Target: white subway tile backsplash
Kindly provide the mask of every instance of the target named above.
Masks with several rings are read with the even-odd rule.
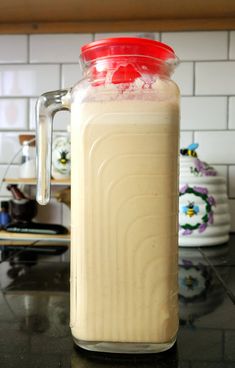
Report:
[[[231,31],[230,34],[230,38],[229,53],[229,58],[231,59],[235,59],[235,31]]]
[[[59,34],[57,35],[53,34],[47,35],[30,35],[30,62],[35,63],[46,63],[50,62],[53,63],[78,62],[81,51],[80,50],[82,46],[91,42],[92,40],[92,34]]]
[[[68,111],[59,111],[59,112],[55,114],[53,121],[53,130],[56,131],[61,131],[66,130],[70,122],[70,112]],[[36,129],[36,125],[35,118],[36,120],[35,109],[37,99],[36,98],[32,98],[31,100],[30,98],[30,109],[29,114],[30,130],[34,130]]]
[[[19,155],[16,158],[14,162],[19,164],[20,160],[20,152],[21,146],[19,142],[19,135],[18,133],[8,132],[0,132],[0,163],[4,163],[8,164],[13,158],[15,154],[19,151]]]
[[[170,45],[175,51],[180,60],[221,60],[227,58],[227,54],[228,42],[227,43],[228,36],[228,32],[224,31],[219,31],[217,32],[168,32],[162,34],[162,42]]]
[[[229,169],[229,196],[233,198],[235,198],[235,166],[230,166]]]
[[[28,57],[27,46],[27,36],[25,35],[0,35],[0,63],[22,63],[27,62]]]
[[[59,111],[59,112],[55,114],[53,122],[53,130],[56,131],[67,131],[67,128],[70,124],[70,112],[68,111]]]
[[[181,95],[192,95],[193,93],[193,63],[189,62],[184,62],[179,64],[174,73],[172,77],[172,78],[178,85],[180,89]]]
[[[15,97],[19,96],[37,96],[44,92],[59,89],[59,83],[60,79],[59,72],[59,65],[4,65],[0,65],[0,96],[11,96]]]
[[[35,98],[31,98],[29,101],[29,126],[30,130],[35,130],[36,128],[36,103],[37,99]]]
[[[210,164],[235,164],[235,131],[212,131],[208,132],[195,132],[195,142],[199,143],[199,147],[198,150],[199,156],[202,160],[206,161]]]
[[[159,40],[159,33],[143,32],[115,32],[111,33],[96,33],[95,36],[95,41],[100,40],[107,38],[126,37],[136,37],[152,39]]]
[[[0,129],[13,130],[27,130],[27,125],[28,121],[27,116],[27,99],[9,99],[4,98],[0,99]]]
[[[81,68],[79,64],[74,64],[70,65],[62,65],[62,77],[61,79],[62,83],[61,88],[69,88],[75,85],[82,77],[82,72]]]
[[[196,85],[196,94],[203,95],[224,95],[235,94],[235,62],[229,61],[225,61],[223,62],[197,62],[196,65],[195,75]]]
[[[180,148],[184,148],[188,147],[192,142],[193,144],[193,132],[186,131],[185,133],[185,131],[181,131],[180,134]]]
[[[233,199],[234,200],[230,200],[229,203],[230,207],[231,221],[231,231],[235,232],[235,200]]]
[[[229,100],[229,118],[228,123],[229,129],[235,129],[235,97],[230,97]]]
[[[213,166],[216,170],[219,176],[223,177],[225,179],[226,185],[226,192],[229,197],[228,175],[228,166],[226,165],[217,165],[213,164]]]
[[[216,170],[218,173],[218,175],[223,177],[226,181],[227,183],[227,177],[228,169],[227,171],[228,167],[225,165],[213,165],[213,166]]]
[[[226,129],[227,121],[227,101],[226,97],[182,97],[181,102],[181,129],[186,130],[203,130],[212,129],[210,130]]]

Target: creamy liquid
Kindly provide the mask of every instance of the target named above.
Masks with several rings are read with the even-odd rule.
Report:
[[[162,343],[168,342],[175,337],[178,328],[177,271],[177,239],[178,187],[177,183],[178,129],[179,114],[177,102],[135,101],[126,101],[73,103],[71,111],[72,115],[71,130],[72,144],[72,192],[71,225],[72,229],[71,270],[71,322],[72,334],[76,339],[89,341],[144,342]]]

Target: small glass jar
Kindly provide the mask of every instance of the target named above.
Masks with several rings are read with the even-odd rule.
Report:
[[[35,178],[36,176],[36,157],[35,142],[32,144],[31,140],[24,140],[22,143],[22,152],[20,170],[20,177],[23,178]]]

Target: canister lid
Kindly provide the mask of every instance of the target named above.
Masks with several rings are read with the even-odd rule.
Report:
[[[165,61],[169,59],[177,59],[176,55],[173,49],[168,45],[158,41],[142,38],[128,38],[124,37],[122,38],[109,38],[93,42],[83,46],[81,49],[81,56],[84,62],[88,62],[94,60],[98,58],[103,58],[113,56],[123,56],[128,55],[143,56],[147,56]]]

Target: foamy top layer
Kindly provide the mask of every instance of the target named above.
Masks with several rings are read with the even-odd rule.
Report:
[[[115,84],[111,83],[104,85],[97,85],[93,86],[92,84],[86,87],[84,101],[106,101],[129,100],[160,101],[178,99],[180,94],[179,88],[172,80],[156,78],[154,82],[147,84],[141,79],[136,79],[135,83],[125,84]],[[76,94],[79,94],[81,99],[81,91],[82,87],[80,83],[74,87],[73,91],[76,99]]]

